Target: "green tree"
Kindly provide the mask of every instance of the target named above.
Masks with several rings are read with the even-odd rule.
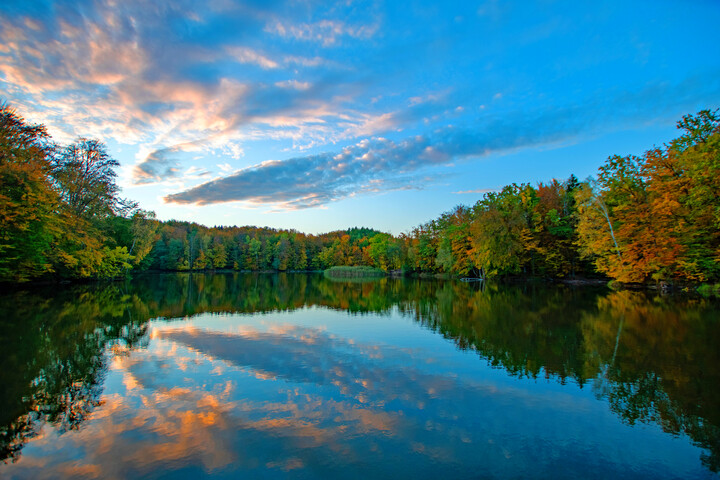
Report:
[[[562,183],[554,179],[546,184],[540,183],[537,188],[538,201],[535,205],[533,235],[535,239],[533,246],[539,262],[538,271],[543,274],[560,277],[574,273],[578,262],[575,210],[575,204],[573,200],[573,192],[579,185],[576,178],[572,175],[568,181]]]
[[[488,194],[474,206],[475,218],[471,227],[473,248],[472,252],[473,262],[485,275],[489,276],[519,273],[526,266],[532,238],[531,228],[532,210],[536,199],[531,186],[513,184],[503,188],[501,192]]]
[[[249,269],[254,270],[260,270],[260,257],[262,245],[260,241],[257,238],[253,238],[249,241],[248,256],[246,263]]]
[[[682,247],[682,254],[678,260],[678,275],[694,280],[720,280],[720,116],[717,110],[703,110],[695,115],[685,115],[677,127],[685,132],[671,143],[662,156],[654,156],[648,160],[646,169],[650,184],[649,190],[653,193],[653,213],[668,224],[667,231],[673,229],[674,236]]]
[[[63,201],[73,214],[83,218],[104,217],[117,213],[123,213],[134,205],[118,197],[119,189],[115,182],[116,175],[115,168],[119,167],[119,162],[108,155],[105,145],[100,141],[92,139],[81,138],[73,143],[59,150],[53,161],[53,176]]]
[[[6,104],[0,104],[0,280],[26,281],[53,271],[51,252],[54,239],[61,235],[63,227],[58,216],[59,198],[48,179],[48,175],[52,168],[48,158],[52,150],[49,137],[43,125],[29,125]]]
[[[226,266],[228,259],[227,251],[225,246],[220,239],[216,239],[213,244],[212,250],[213,254],[213,268],[223,268]]]

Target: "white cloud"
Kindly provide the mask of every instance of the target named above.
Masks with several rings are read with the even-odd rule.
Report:
[[[355,39],[368,39],[375,35],[379,28],[379,24],[361,25],[349,25],[342,21],[330,20],[323,20],[313,23],[306,23],[288,24],[277,21],[270,23],[265,27],[265,31],[282,37],[311,42],[319,43],[326,47],[333,46],[337,44],[342,37],[349,37]]]

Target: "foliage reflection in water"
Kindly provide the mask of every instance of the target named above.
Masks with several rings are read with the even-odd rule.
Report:
[[[234,274],[147,275],[126,283],[14,292],[0,297],[2,336],[0,453],[4,459],[0,475],[11,478],[187,476],[235,477],[240,473],[269,477],[397,476],[516,477],[714,477],[720,466],[720,329],[717,304],[703,300],[583,288],[475,285],[451,281],[380,279],[372,281],[334,281],[317,274]]]

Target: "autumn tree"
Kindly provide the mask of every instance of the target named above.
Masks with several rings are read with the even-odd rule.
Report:
[[[624,282],[669,281],[679,279],[702,281],[720,277],[720,225],[718,214],[720,190],[720,118],[716,112],[705,110],[695,115],[687,115],[677,124],[684,134],[665,147],[648,150],[643,156],[611,156],[600,169],[596,189],[588,184],[577,190],[580,244],[585,255],[592,256],[599,271]]]
[[[533,236],[535,240],[532,245],[538,258],[538,271],[546,275],[561,277],[575,273],[578,267],[579,259],[576,243],[576,210],[573,192],[578,188],[579,183],[573,174],[566,182],[560,182],[555,179],[548,183],[540,183],[537,188],[537,202],[534,210],[533,225]]]
[[[0,107],[0,280],[24,281],[53,271],[51,253],[53,241],[61,234],[62,228],[57,215],[60,200],[47,176],[52,167],[48,159],[53,147],[43,125],[28,125],[12,108],[3,103]]]
[[[686,115],[677,125],[684,133],[664,149],[654,149],[646,153],[644,169],[650,195],[652,216],[660,224],[659,235],[671,250],[667,252],[669,260],[665,266],[668,277],[677,277],[700,281],[720,278],[720,164],[720,116],[717,111],[704,110],[695,115]]]
[[[608,273],[610,269],[610,261],[614,262],[617,255],[617,262],[621,262],[621,255],[610,214],[610,210],[604,200],[593,179],[589,180],[580,184],[574,192],[574,198],[577,205],[577,222],[578,246],[581,256],[593,262],[596,270],[601,273]]]
[[[500,192],[489,192],[474,207],[475,218],[471,227],[473,249],[472,254],[474,265],[481,269],[484,275],[491,276],[518,273],[527,266],[529,247],[532,237],[531,225],[532,217],[532,209],[536,200],[531,186],[513,184],[503,188]]]
[[[440,269],[447,273],[455,273],[461,275],[467,275],[475,268],[471,257],[472,247],[470,227],[473,220],[473,213],[471,208],[459,204],[452,210],[441,215],[437,223],[440,230],[436,264]]]

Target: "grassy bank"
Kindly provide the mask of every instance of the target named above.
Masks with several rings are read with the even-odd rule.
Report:
[[[715,297],[720,298],[720,284],[702,284],[697,288],[697,292],[704,297]]]
[[[332,278],[357,278],[380,277],[387,275],[383,270],[366,266],[334,266],[324,271],[325,275]]]

